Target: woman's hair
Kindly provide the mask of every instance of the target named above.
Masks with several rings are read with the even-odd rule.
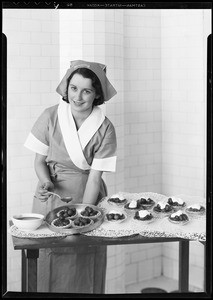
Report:
[[[67,91],[70,81],[74,75],[74,74],[78,74],[84,77],[84,78],[88,78],[91,79],[93,88],[95,89],[96,94],[100,96],[99,98],[94,100],[93,105],[93,106],[97,106],[102,104],[104,103],[104,99],[101,85],[100,81],[96,75],[95,73],[90,70],[86,68],[78,68],[71,74],[67,81]],[[67,99],[63,97],[62,99],[66,102],[69,103],[68,99]]]

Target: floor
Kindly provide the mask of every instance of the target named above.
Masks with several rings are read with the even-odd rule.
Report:
[[[168,292],[173,292],[178,290],[178,281],[162,276],[156,278],[154,278],[150,280],[144,281],[139,284],[135,284],[129,285],[126,287],[126,293],[141,293],[141,290],[148,287],[150,288],[151,287],[160,288]],[[190,286],[190,291],[193,292],[202,292],[201,290],[195,287]]]

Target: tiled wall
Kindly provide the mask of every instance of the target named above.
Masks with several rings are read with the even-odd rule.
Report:
[[[137,286],[141,285],[141,290],[143,287],[143,283],[141,283],[145,280],[149,280],[162,275],[162,257],[161,259],[162,251],[162,244],[140,244],[133,246],[128,244],[125,249],[126,261],[126,270],[125,274],[126,278],[126,289],[132,286]]]
[[[201,243],[194,241],[196,242],[190,242],[189,271],[189,291],[203,291],[204,287],[204,247]],[[178,243],[167,243],[163,244],[162,254],[163,254],[162,264],[163,276],[176,280],[178,280],[179,268],[179,262],[178,264],[179,258]]]
[[[137,192],[150,191],[157,192],[161,192],[161,97],[161,80],[160,76],[161,72],[160,15],[160,10],[136,10],[132,10],[124,11],[125,21],[124,26],[125,52],[124,71],[125,101],[125,186],[126,190]]]
[[[118,245],[114,246],[108,246],[107,249],[107,269],[106,280],[105,293],[110,294],[118,294],[125,293],[125,276],[126,272],[125,265],[125,254],[124,256],[126,246],[122,245]]]
[[[8,220],[12,215],[31,211],[32,200],[37,180],[33,167],[34,154],[24,148],[23,144],[34,122],[43,109],[48,106],[56,104],[58,100],[55,92],[55,88],[59,81],[59,48],[57,39],[59,26],[58,25],[58,14],[56,10],[8,9],[3,11],[3,31],[7,37],[7,212]],[[21,267],[20,251],[14,251],[11,242],[11,237],[8,233],[7,256],[7,274],[8,290],[19,291],[20,289]]]
[[[168,194],[183,193],[193,195],[205,196],[205,168],[203,167],[205,163],[205,144],[206,108],[205,104],[206,100],[206,42],[207,36],[204,31],[204,26],[203,22],[204,12],[201,10],[183,10],[173,10],[172,13],[166,10],[162,10],[161,38],[162,54],[162,129],[163,134],[162,139],[162,159],[163,163],[162,178],[162,190]]]
[[[160,22],[161,22],[160,10],[124,10],[124,99],[125,103],[124,110],[124,131],[125,129],[124,142],[125,171],[124,173],[125,191],[132,192],[146,192],[150,191],[154,192],[161,193],[161,141],[162,137],[161,124],[161,34]],[[126,261],[126,283],[127,287],[147,279],[161,275],[161,244],[146,244],[142,245],[130,245],[125,249]]]
[[[206,78],[207,36],[211,33],[210,20],[210,11],[206,10],[173,10],[172,12],[167,10],[162,10],[161,17],[161,54],[162,104],[162,193],[167,195],[182,194],[198,196],[205,198],[206,190],[205,181],[206,183],[206,138],[205,134],[206,130]],[[204,278],[203,267],[203,259],[204,251],[203,246],[195,242],[190,244],[190,275],[189,279],[190,285],[203,289],[203,282]],[[163,272],[165,276],[176,279],[178,275],[178,266],[177,261],[178,249],[178,245],[173,243],[169,244],[165,243],[163,246]]]
[[[138,192],[149,191],[163,193],[190,192],[180,181],[171,184],[170,178],[185,177],[192,188],[194,182],[196,195],[204,190],[205,171],[203,167],[205,138],[202,134],[205,121],[205,83],[199,72],[205,75],[205,66],[197,65],[203,53],[201,36],[202,18],[201,14],[192,14],[192,19],[186,22],[187,14],[182,17],[186,24],[197,24],[199,38],[195,37],[187,44],[199,49],[189,59],[188,47],[184,49],[169,43],[171,35],[171,23],[173,18],[166,11],[154,10],[58,10],[17,10],[3,10],[3,31],[8,37],[8,92],[7,139],[8,207],[8,218],[13,214],[31,210],[32,198],[37,180],[33,167],[34,154],[22,146],[35,120],[43,109],[58,102],[59,98],[55,91],[59,81],[69,66],[69,61],[77,59],[93,60],[107,64],[107,74],[119,93],[111,101],[102,107],[115,125],[118,139],[118,165],[116,173],[105,175],[109,194],[119,191]],[[162,270],[168,276],[175,277],[175,259],[171,261],[172,253],[178,250],[167,244],[168,248],[162,245],[145,245],[108,247],[108,260],[106,289],[108,293],[119,293],[125,291],[124,278],[127,286],[162,274]],[[10,235],[8,235],[8,290],[20,291],[20,253],[12,248]],[[202,249],[192,252],[191,281],[197,283],[198,277],[194,278],[193,268],[202,268]],[[175,151],[178,137],[178,151],[184,151],[182,138],[186,135],[192,143],[191,151],[187,155]],[[182,44],[187,42],[185,33],[181,35],[180,23],[176,30],[178,40],[183,39]],[[180,68],[185,66],[194,66],[192,73],[187,67],[187,78]],[[185,86],[182,78],[186,80],[189,76],[195,79],[190,81],[190,89]],[[176,115],[170,119],[171,103],[174,104]],[[168,142],[171,137],[170,126],[174,129],[173,143]],[[197,124],[197,114],[201,110],[203,118]],[[173,74],[171,66],[179,67],[178,73]],[[182,58],[177,66],[177,52]],[[186,107],[190,123],[184,116]],[[193,111],[190,105],[193,99],[197,99],[196,104],[193,100]],[[196,168],[189,163],[195,161],[196,156]],[[187,168],[182,163],[182,159],[188,163]],[[183,124],[188,126],[185,134]],[[179,117],[183,118],[184,123],[179,122]],[[193,160],[190,160],[190,153],[193,153]],[[175,21],[180,22],[178,14]],[[194,171],[191,182],[191,171]],[[178,89],[175,85],[178,80]],[[198,180],[203,182],[197,185]],[[182,99],[177,105],[177,100]]]

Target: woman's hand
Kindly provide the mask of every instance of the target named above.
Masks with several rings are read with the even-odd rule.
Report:
[[[54,184],[50,181],[46,181],[48,182],[43,183],[39,189],[37,193],[37,198],[39,198],[41,202],[46,202],[51,195],[47,192],[53,190],[54,190]]]

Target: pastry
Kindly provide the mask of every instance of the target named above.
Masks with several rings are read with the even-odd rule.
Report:
[[[57,217],[62,220],[62,219],[67,218],[73,219],[74,218],[77,216],[77,212],[75,207],[66,207],[61,210],[57,212]]]
[[[166,203],[158,202],[156,206],[154,206],[153,211],[157,212],[158,213],[167,213],[172,211],[173,209],[173,208],[170,204]]]
[[[200,213],[200,214],[205,212],[205,207],[199,204],[193,204],[189,206],[186,208],[186,211],[189,213]]]
[[[109,211],[106,215],[106,220],[112,222],[119,222],[124,221],[127,217],[127,215],[125,213],[117,211]]]
[[[136,209],[140,209],[141,207],[140,202],[139,204],[138,200],[133,200],[131,201],[124,206],[126,209],[135,210]]]
[[[80,212],[80,215],[84,217],[88,217],[91,218],[95,217],[95,218],[99,216],[100,216],[101,212],[100,214],[100,211],[96,210],[89,206],[86,206],[84,210]]]
[[[127,201],[123,196],[116,194],[113,195],[108,199],[108,203],[118,205],[124,205]]]
[[[140,210],[136,212],[134,218],[135,219],[143,221],[149,221],[153,219],[153,216],[149,211],[145,210]]]
[[[177,206],[184,207],[185,205],[185,203],[182,199],[175,197],[170,198],[172,197],[168,198],[168,199],[167,203],[172,206],[176,206],[179,207]]]
[[[51,225],[56,227],[59,228],[67,228],[71,227],[71,222],[72,222],[69,218],[65,218],[61,219],[57,218],[58,219],[54,219],[51,223]]]
[[[180,224],[184,224],[188,222],[189,220],[188,216],[183,211],[179,210],[178,211],[174,213],[169,216],[169,220],[174,223]]]
[[[73,227],[76,228],[88,226],[92,224],[93,222],[94,221],[88,218],[81,217],[77,217],[73,222]]]
[[[140,198],[142,199],[137,200],[139,204],[140,205],[146,207],[150,207],[154,205],[155,203],[155,201],[150,198],[146,199],[144,198]]]

